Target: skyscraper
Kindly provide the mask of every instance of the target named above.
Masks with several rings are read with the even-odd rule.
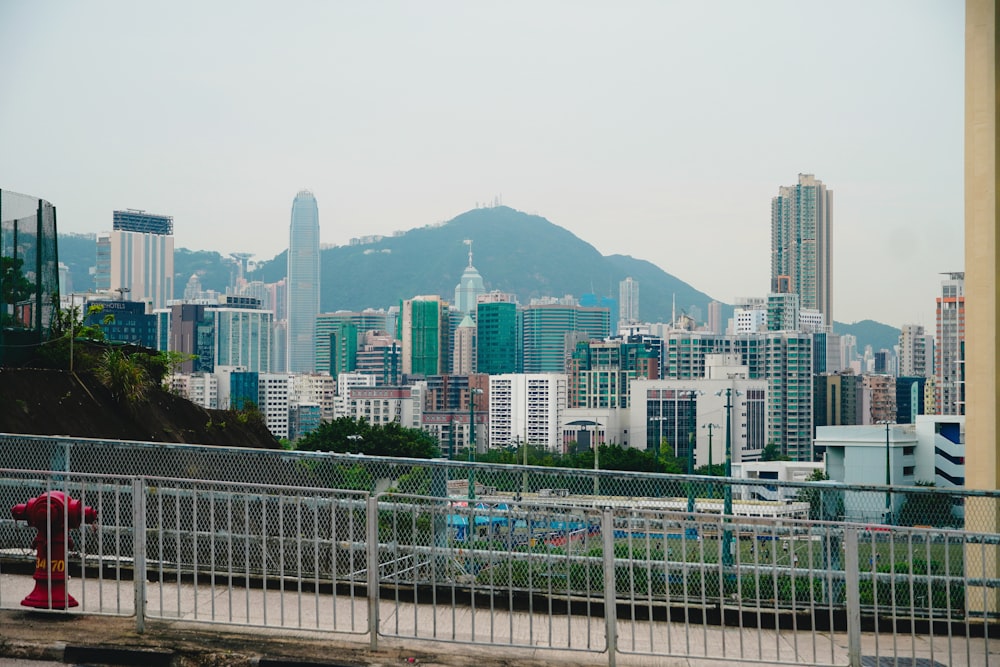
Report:
[[[823,313],[824,322],[828,327],[833,324],[832,300],[832,191],[828,191],[825,185],[811,174],[800,174],[797,185],[779,187],[779,194],[772,199],[771,292],[792,292],[800,295],[800,308],[818,310]]]
[[[173,217],[150,214],[140,210],[113,211],[113,231],[98,236],[96,285],[98,289],[119,293],[119,299],[144,302],[153,309],[166,307],[167,301],[174,298],[174,252]]]
[[[623,328],[629,324],[634,324],[639,322],[639,283],[631,277],[628,277],[619,283],[619,328]]]
[[[402,343],[402,373],[426,376],[442,374],[448,370],[448,356],[449,322],[447,304],[435,295],[425,295],[402,301],[399,322],[399,339]]]
[[[519,369],[520,352],[517,307],[511,296],[493,292],[489,297],[483,297],[477,305],[477,372],[493,375],[516,373]]]
[[[476,314],[477,297],[486,292],[483,279],[477,269],[473,266],[472,241],[467,239],[465,243],[469,245],[468,264],[455,288],[455,294],[454,301],[456,309],[461,313],[470,315],[474,318]]]
[[[936,323],[937,343],[935,349],[936,386],[937,394],[937,413],[948,415],[964,415],[964,401],[962,365],[964,360],[965,324],[965,305],[964,272],[951,272],[942,283],[942,293],[936,300]]]
[[[320,242],[317,201],[311,192],[303,190],[296,195],[292,206],[288,255],[288,284],[287,371],[294,373],[311,373],[315,371],[315,332],[316,318],[320,311]]]

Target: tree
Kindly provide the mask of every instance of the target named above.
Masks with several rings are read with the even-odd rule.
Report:
[[[32,283],[23,273],[23,259],[6,256],[0,256],[0,325],[4,326],[21,325],[29,324],[20,321],[17,310],[12,314],[8,313],[7,304],[14,305],[24,301],[32,294]]]
[[[348,417],[341,417],[330,422],[324,422],[315,430],[305,435],[299,442],[297,448],[301,451],[324,451],[342,453],[358,453],[366,455],[429,459],[440,456],[440,450],[437,442],[427,433],[419,429],[406,428],[395,422],[382,425],[372,425],[363,419],[358,420]]]
[[[809,488],[800,489],[796,496],[796,500],[810,504],[809,515],[810,520],[842,520],[844,513],[844,506],[841,492],[836,489],[817,483],[829,480],[829,476],[821,469],[817,469],[805,480],[812,483]]]
[[[777,461],[789,461],[792,459],[786,455],[782,454],[777,445],[772,441],[766,445],[761,454],[760,461],[764,462]]]

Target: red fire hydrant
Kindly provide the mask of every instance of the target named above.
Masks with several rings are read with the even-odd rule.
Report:
[[[73,547],[67,530],[77,528],[84,522],[91,524],[97,521],[97,511],[58,491],[52,491],[31,499],[27,503],[15,505],[11,511],[15,521],[24,521],[39,531],[31,544],[36,550],[36,568],[33,577],[35,581],[34,590],[20,603],[24,606],[51,609],[61,609],[78,606],[78,602],[66,591],[66,549]]]

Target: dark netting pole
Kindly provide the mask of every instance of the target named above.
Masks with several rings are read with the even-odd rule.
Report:
[[[40,198],[37,205],[36,216],[35,262],[35,303],[36,301],[35,326],[38,344],[42,343],[42,284],[43,280],[42,267],[43,223],[43,202]]]

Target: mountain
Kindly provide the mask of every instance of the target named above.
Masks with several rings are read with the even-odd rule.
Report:
[[[900,329],[871,320],[863,320],[858,322],[850,324],[835,322],[834,329],[835,333],[842,335],[849,334],[855,336],[858,342],[858,353],[863,354],[865,345],[871,345],[874,353],[884,349],[892,351],[899,342]]]
[[[365,244],[328,248],[321,252],[321,311],[388,307],[419,294],[438,294],[450,300],[467,262],[467,239],[473,242],[473,264],[482,276],[487,289],[513,293],[523,305],[536,297],[592,294],[618,299],[618,283],[629,275],[640,282],[640,318],[649,321],[669,321],[674,295],[679,308],[699,307],[704,315],[711,297],[648,262],[621,255],[607,257],[565,229],[541,217],[502,207],[473,209],[445,223],[430,225]],[[286,252],[261,266],[251,277],[271,283],[285,276]]]
[[[473,242],[473,262],[488,289],[514,293],[523,305],[536,297],[592,294],[618,299],[618,283],[629,275],[640,284],[640,320],[651,322],[670,321],[675,300],[678,313],[698,308],[704,321],[711,297],[648,261],[624,255],[605,255],[570,232],[544,218],[502,206],[469,210],[447,222],[429,225],[364,243],[326,248],[321,253],[322,276],[321,305],[322,312],[390,307],[417,295],[438,294],[450,301],[467,262],[467,239]],[[232,279],[234,263],[216,251],[175,250],[175,296],[179,299],[190,276],[197,273],[203,289],[224,293]],[[60,234],[59,259],[70,267],[74,291],[83,291],[94,286],[88,271],[96,262],[95,235]],[[874,350],[891,349],[898,341],[899,329],[869,320],[850,324],[835,322],[834,332],[856,335],[860,352],[869,344]],[[262,261],[248,278],[273,283],[286,276],[287,250],[268,261]],[[732,306],[723,304],[723,320],[732,316]]]

